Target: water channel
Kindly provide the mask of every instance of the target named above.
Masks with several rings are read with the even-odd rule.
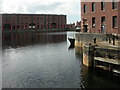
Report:
[[[89,69],[82,64],[82,52],[81,48],[76,47],[74,48],[70,48],[69,46],[70,44],[67,38],[74,35],[76,33],[74,32],[61,32],[41,33],[25,32],[23,33],[4,33],[2,36],[2,87],[5,88],[119,88],[120,84],[120,76],[117,74],[113,74],[103,71],[104,70]]]

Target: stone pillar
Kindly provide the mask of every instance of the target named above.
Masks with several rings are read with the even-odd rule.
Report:
[[[90,45],[84,45],[83,50],[83,64],[88,67],[93,67],[94,63],[94,47],[96,46]]]

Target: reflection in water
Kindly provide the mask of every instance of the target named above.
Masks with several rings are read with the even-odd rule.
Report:
[[[116,75],[104,72],[100,70],[94,69],[89,69],[82,64],[82,49],[78,47],[72,47],[69,48],[67,37],[74,34],[73,32],[71,33],[72,32],[65,33],[67,32],[59,33],[32,33],[28,32],[30,33],[11,33],[13,34],[7,33],[2,35],[3,47],[2,52],[2,56],[3,60],[2,65],[3,71],[2,69],[3,77],[3,88],[94,88],[115,87],[119,87],[120,85],[120,79],[119,75]]]
[[[107,72],[100,69],[96,69],[90,68],[89,69],[85,66],[83,64],[82,68],[83,72],[82,71],[83,76],[83,80],[81,80],[85,82],[83,84],[85,88],[120,88],[119,85],[120,87],[120,76],[116,74]]]
[[[83,57],[83,53],[82,48],[78,47],[75,47],[75,53],[76,57],[82,58]]]
[[[78,57],[81,61],[80,68],[81,68],[81,72],[80,72],[81,74],[80,79],[81,77],[81,82],[80,87],[83,88],[87,88],[85,89],[90,88],[120,88],[119,85],[120,87],[120,75],[113,73],[107,72],[103,70],[99,69],[92,68],[88,68],[82,64],[82,59],[81,59],[83,55],[82,51],[83,52],[81,48],[77,47],[75,47],[75,54],[77,59]]]
[[[64,33],[39,33],[31,34],[33,33],[25,34],[14,34],[5,36],[3,43],[3,56],[2,54],[3,60],[3,87],[6,88],[31,88],[79,88],[80,86],[80,61],[79,59],[75,59],[74,50],[73,50],[69,52],[67,49],[67,35],[64,31]]]
[[[3,47],[3,48],[7,46],[7,47],[10,46],[14,47],[15,48],[19,46],[20,47],[21,46],[25,46],[37,44],[42,44],[53,43],[57,43],[66,41],[66,33],[61,34],[57,34],[56,32],[56,34],[52,33],[36,33],[28,32],[30,33],[25,32],[23,33],[6,33],[2,35]]]
[[[74,46],[72,45],[70,45],[68,49],[69,50],[74,49]]]

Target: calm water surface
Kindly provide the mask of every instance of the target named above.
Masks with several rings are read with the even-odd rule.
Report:
[[[28,32],[30,33],[16,33],[8,34],[10,33],[3,34],[2,41],[3,41],[2,58],[3,58],[2,65],[2,69],[3,77],[2,75],[3,83],[3,88],[94,88],[115,87],[119,87],[120,85],[120,76],[116,74],[112,74],[99,70],[90,70],[85,67],[82,63],[82,52],[80,48],[69,48],[70,44],[66,37],[73,36],[74,32],[70,32],[42,33],[32,33]]]

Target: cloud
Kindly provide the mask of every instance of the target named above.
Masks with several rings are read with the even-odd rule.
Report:
[[[3,12],[2,9],[2,5],[3,1],[1,0],[0,1],[0,13]]]
[[[57,8],[63,3],[59,2],[54,2],[56,3],[48,4],[44,4],[40,5],[42,4],[37,4],[34,6],[30,5],[32,4],[28,5],[27,10],[29,12],[36,13],[40,11],[43,12],[47,12],[45,13],[50,12],[55,12],[56,8]]]
[[[30,1],[26,0],[2,0],[2,3],[0,3],[0,8],[1,8],[0,12],[5,13],[27,13],[42,14],[63,14],[68,15],[69,19],[68,22],[73,22],[77,21],[77,19],[77,17],[79,21],[80,11],[80,1],[78,0],[28,0]],[[76,19],[72,20],[74,19],[70,19],[76,17]]]

